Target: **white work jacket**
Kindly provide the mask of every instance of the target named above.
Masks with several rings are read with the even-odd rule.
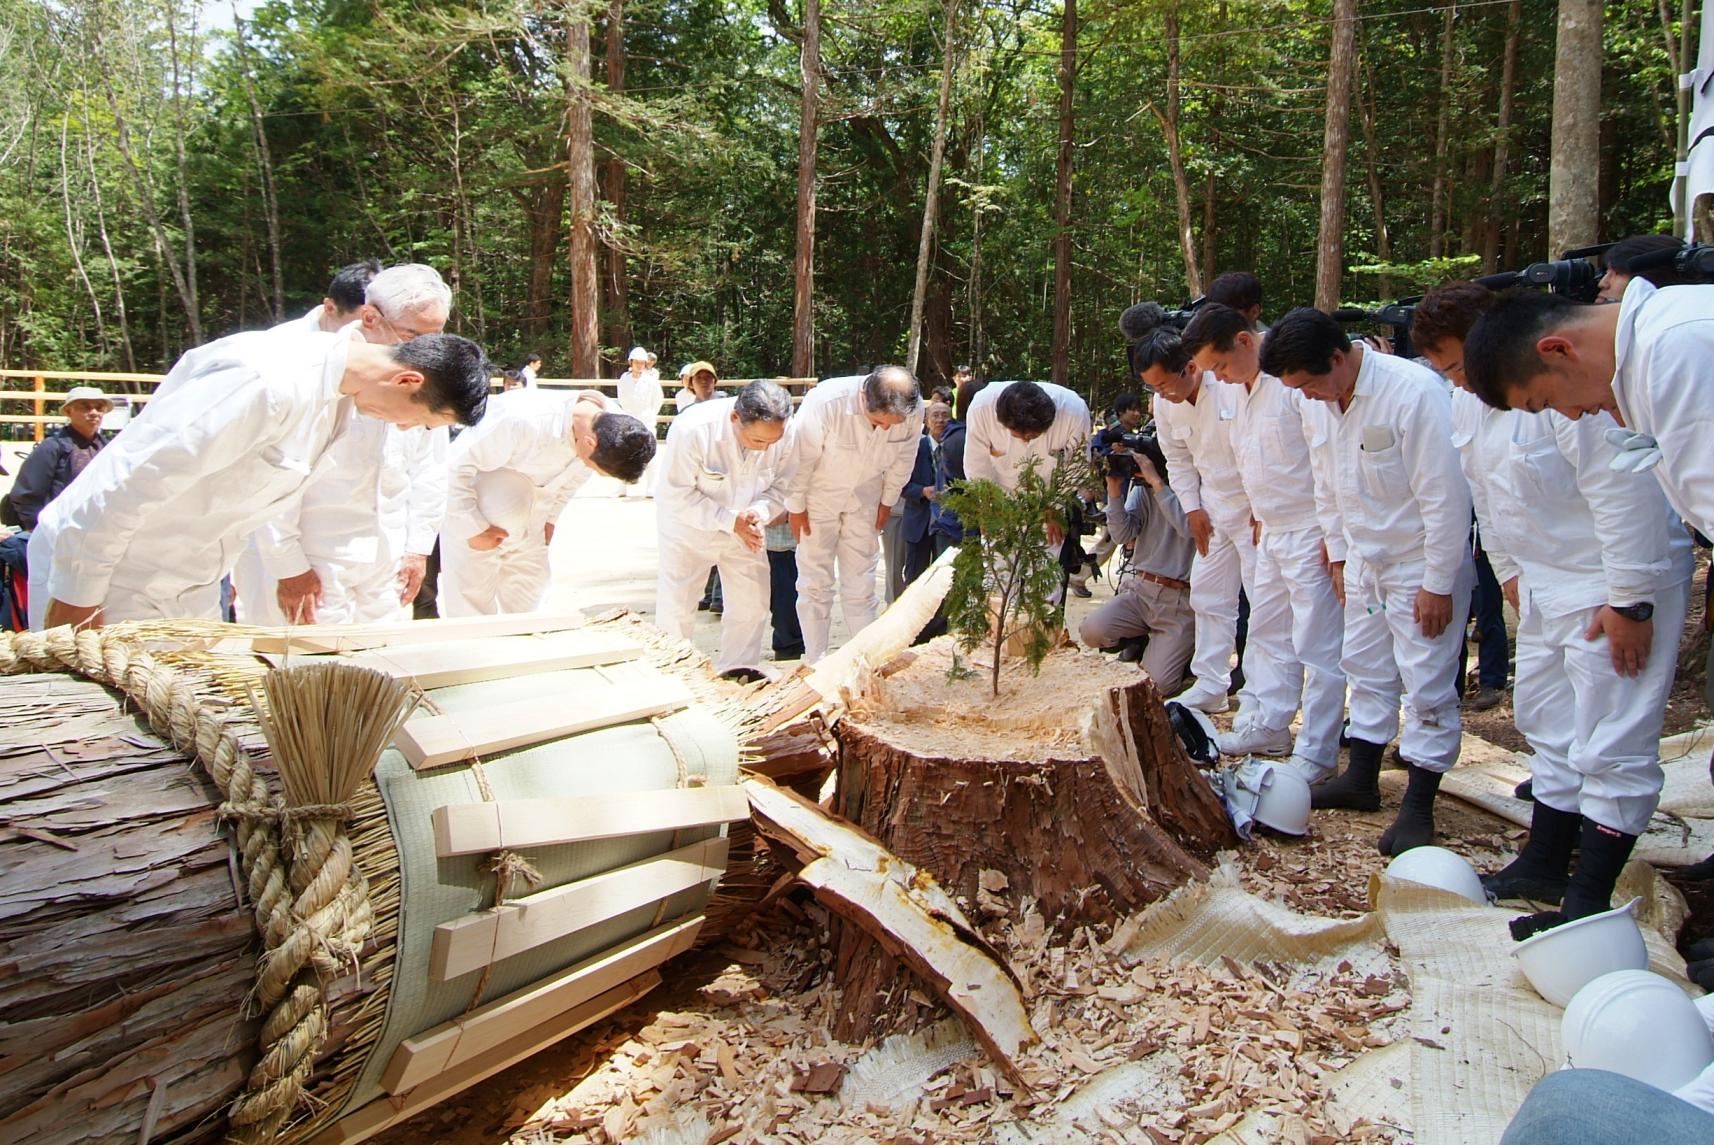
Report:
[[[1036,472],[1045,480],[1051,476],[1063,454],[1087,449],[1091,438],[1091,416],[1086,402],[1073,390],[1050,383],[1038,383],[1054,402],[1057,411],[1054,422],[1045,433],[1027,443],[1015,437],[998,420],[995,407],[1000,393],[1012,382],[989,383],[973,400],[966,418],[965,479],[996,481],[1008,494],[1016,491],[1021,467],[1031,458],[1040,459]]]
[[[660,535],[679,537],[698,531],[730,533],[740,512],[753,508],[759,511],[764,525],[784,510],[789,444],[785,436],[764,450],[746,449],[739,441],[731,418],[737,399],[725,398],[700,402],[672,422],[665,443],[662,480],[657,489],[657,519]]]
[[[1423,565],[1423,589],[1441,595],[1452,594],[1461,567],[1468,559],[1472,502],[1452,438],[1450,394],[1446,382],[1426,367],[1364,347],[1349,408],[1313,399],[1303,401],[1305,427],[1313,454],[1320,453],[1314,488],[1330,559],[1339,563],[1353,550],[1370,570],[1416,563]]]
[[[329,446],[353,413],[351,401],[340,394],[350,339],[348,334],[303,334],[287,339],[261,330],[229,336],[183,354],[144,411],[100,453],[44,514],[56,535],[48,585],[52,597],[72,606],[94,606],[121,592],[159,601],[179,599],[188,590],[215,583],[234,566],[245,539],[272,515],[291,510],[314,473],[328,461]]]
[[[1233,388],[1218,380],[1212,372],[1205,372],[1193,399],[1176,403],[1157,397],[1152,404],[1158,439],[1169,469],[1164,475],[1185,514],[1202,509],[1226,532],[1248,528],[1250,516],[1248,500],[1239,475],[1232,438],[1235,398],[1229,391]]]
[[[1304,425],[1304,407],[1311,402],[1272,375],[1261,371],[1249,385],[1234,384],[1228,392],[1232,403],[1231,435],[1237,468],[1252,514],[1265,531],[1284,534],[1319,527],[1312,460]]]
[[[321,321],[324,311],[323,305],[318,304],[301,316],[278,324],[271,328],[275,332],[322,333]]]
[[[575,452],[571,436],[573,410],[581,399],[576,392],[559,392],[543,389],[516,389],[490,398],[483,419],[452,442],[448,458],[449,473],[445,533],[451,541],[464,542],[491,526],[477,507],[474,481],[478,473],[510,468],[527,476],[537,487],[531,525],[555,522],[569,499],[594,473]],[[615,401],[601,396],[600,403],[606,412],[620,412]]]
[[[1653,472],[1674,510],[1706,536],[1714,537],[1714,367],[1714,286],[1677,286],[1658,289],[1641,277],[1632,278],[1623,296],[1615,342],[1616,369],[1612,390],[1626,429],[1653,437],[1662,457]]]
[[[914,412],[896,427],[878,428],[869,421],[861,394],[863,377],[852,376],[821,381],[807,393],[789,425],[791,475],[786,488],[786,506],[791,513],[809,512],[812,517],[876,510],[880,505],[895,505],[914,465],[925,412],[920,400]]]
[[[617,387],[618,402],[623,411],[641,419],[652,431],[656,425],[656,419],[665,401],[658,370],[650,368],[639,377],[628,370],[619,376]]]
[[[1619,451],[1604,435],[1617,424],[1605,412],[1572,421],[1554,412],[1496,411],[1462,388],[1453,393],[1454,440],[1472,494],[1484,549],[1501,582],[1520,576],[1520,587],[1544,617],[1559,617],[1608,604],[1653,603],[1657,590],[1687,581],[1693,568],[1690,536],[1649,474],[1615,471],[1610,464]]]

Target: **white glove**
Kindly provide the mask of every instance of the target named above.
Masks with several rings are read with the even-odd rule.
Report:
[[[1610,463],[1610,469],[1624,473],[1643,473],[1651,470],[1660,463],[1662,456],[1655,439],[1651,435],[1634,432],[1625,428],[1615,427],[1605,431],[1605,439],[1619,451]]]

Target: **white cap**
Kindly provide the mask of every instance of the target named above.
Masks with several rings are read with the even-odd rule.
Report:
[[[627,361],[642,360],[646,361],[650,356],[649,352],[643,346],[636,346],[629,352]]]
[[[114,402],[98,388],[90,386],[77,386],[70,389],[61,400],[61,409],[75,401],[91,401],[104,406],[109,411],[113,408]]]

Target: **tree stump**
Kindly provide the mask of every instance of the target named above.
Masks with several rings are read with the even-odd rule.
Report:
[[[1134,669],[1091,653],[1064,648],[1050,655],[1039,678],[1012,667],[997,701],[990,696],[987,672],[972,679],[946,680],[951,644],[939,640],[903,669],[877,681],[835,731],[841,749],[834,811],[863,828],[900,857],[926,870],[975,917],[984,870],[1004,876],[1005,903],[1014,909],[1029,897],[1050,927],[1109,926],[1207,872],[1206,860],[1236,841],[1221,802],[1182,750],[1152,682]],[[860,1040],[915,1023],[910,990],[921,989],[907,969],[858,927],[841,925],[835,937],[835,975],[844,993],[835,1036]]]

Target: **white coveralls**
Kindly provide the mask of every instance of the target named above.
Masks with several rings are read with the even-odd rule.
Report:
[[[1520,611],[1514,692],[1515,722],[1535,752],[1531,766],[1535,799],[1561,812],[1579,813],[1622,834],[1641,835],[1658,803],[1663,777],[1657,753],[1687,605],[1693,555],[1688,533],[1650,475],[1613,470],[1617,450],[1604,435],[1617,424],[1605,412],[1571,421],[1553,412],[1495,411],[1465,390],[1453,394],[1454,429],[1487,551],[1502,583],[1519,576]],[[1583,636],[1603,605],[1654,604],[1654,637],[1643,673],[1624,677],[1613,668],[1607,639],[1589,641]]]
[[[246,538],[267,519],[292,508],[312,475],[329,462],[329,446],[353,414],[352,403],[340,395],[350,338],[349,334],[309,334],[284,340],[266,330],[233,335],[189,351],[181,357],[146,408],[41,515],[29,547],[31,627],[40,627],[50,598],[75,606],[102,606],[105,622],[151,618],[219,618],[220,579],[234,566]]]
[[[804,663],[814,665],[828,650],[835,576],[847,629],[854,636],[875,619],[879,611],[876,581],[879,546],[876,519],[880,505],[895,506],[913,468],[924,417],[922,404],[899,425],[881,429],[870,423],[861,397],[863,378],[853,376],[822,381],[807,393],[790,424],[790,470],[785,499],[789,512],[808,514],[810,531],[798,544],[798,613],[804,637]]]
[[[639,419],[652,432],[656,432],[658,415],[666,399],[657,368],[649,368],[639,377],[628,369],[618,378],[617,391],[618,404],[623,411]],[[661,458],[658,454],[651,462],[634,488],[638,495],[648,497],[655,495]],[[630,496],[634,487],[621,482],[619,493],[621,497]]]
[[[509,391],[490,398],[482,421],[456,438],[450,447],[447,510],[442,535],[439,604],[444,617],[536,611],[542,607],[551,579],[545,527],[556,521],[568,500],[594,473],[578,456],[572,442],[572,414],[581,396],[539,388]],[[477,474],[502,469],[512,469],[528,477],[536,487],[533,509],[523,535],[509,535],[496,549],[481,551],[470,548],[468,540],[491,526],[477,508],[475,485]],[[599,399],[607,412],[619,412],[615,401]]]
[[[1037,473],[1046,480],[1056,468],[1061,454],[1068,450],[1086,450],[1091,437],[1091,414],[1082,397],[1068,388],[1049,383],[1038,383],[1054,402],[1057,412],[1053,425],[1043,434],[1027,443],[1013,436],[999,421],[995,408],[999,395],[1011,382],[990,383],[973,399],[966,417],[965,479],[996,481],[1008,493],[1016,492],[1021,467],[1030,459],[1039,459]]]
[[[770,567],[766,550],[750,551],[732,530],[739,514],[750,508],[759,511],[764,525],[782,512],[788,443],[786,437],[763,450],[746,449],[738,440],[732,420],[735,398],[724,398],[698,403],[671,423],[662,460],[664,476],[656,497],[659,553],[655,623],[665,632],[690,640],[697,615],[696,604],[711,566],[719,568],[725,601],[716,671],[761,667],[763,642],[770,622]]]
[[[1304,423],[1316,463],[1316,494],[1331,561],[1342,562],[1346,598],[1342,663],[1350,688],[1350,736],[1385,745],[1399,730],[1401,693],[1405,716],[1399,751],[1407,762],[1430,771],[1449,771],[1459,754],[1461,723],[1456,687],[1459,645],[1463,642],[1475,572],[1469,544],[1471,497],[1452,438],[1449,388],[1437,374],[1412,362],[1364,348],[1349,408],[1314,400],[1304,401]],[[1434,639],[1424,636],[1413,615],[1418,589],[1452,597],[1452,614],[1446,628]]]
[[[1174,403],[1157,397],[1153,404],[1159,444],[1167,462],[1166,478],[1184,514],[1205,510],[1213,527],[1206,555],[1197,552],[1191,565],[1189,602],[1195,618],[1194,652],[1189,669],[1200,687],[1221,695],[1230,687],[1232,658],[1235,651],[1240,589],[1253,587],[1255,555],[1252,539],[1250,507],[1238,471],[1231,440],[1234,394],[1210,372],[1205,372],[1192,400]]]
[[[1259,524],[1244,667],[1247,689],[1254,696],[1256,716],[1265,729],[1287,729],[1301,706],[1302,719],[1293,754],[1327,771],[1336,767],[1345,708],[1346,681],[1341,664],[1343,613],[1322,557],[1323,534],[1317,513],[1315,472],[1304,424],[1304,407],[1311,403],[1271,375],[1260,372],[1250,384],[1231,386],[1233,451],[1253,517]]]

